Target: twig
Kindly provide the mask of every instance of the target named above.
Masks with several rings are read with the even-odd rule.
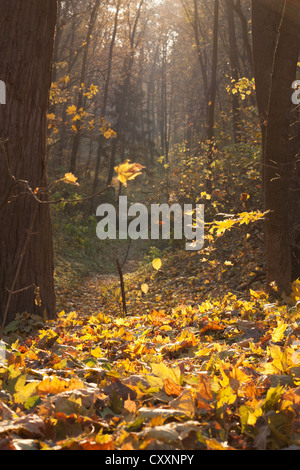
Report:
[[[130,239],[128,243],[126,254],[122,264],[121,266],[122,270],[124,266],[127,260],[127,259],[129,252],[132,239]]]
[[[126,298],[125,293],[125,289],[123,276],[122,269],[120,263],[118,259],[116,259],[116,263],[120,279],[121,289],[122,297],[123,311],[123,315],[126,316],[127,314]]]
[[[92,195],[78,198],[70,199],[66,199],[62,198],[57,200],[43,200],[39,199],[35,193],[29,185],[28,181],[24,180],[17,180],[9,189],[8,194],[3,202],[0,207],[0,211],[6,203],[10,202],[9,198],[9,194],[14,185],[15,186],[19,184],[23,184],[28,191],[28,193],[20,193],[10,199],[24,195],[29,194],[40,204],[47,204],[74,203],[83,202],[91,199],[103,194],[111,185],[108,185],[103,189]],[[48,191],[44,189],[43,192],[40,188],[39,193],[48,193]]]
[[[71,199],[66,199],[62,198],[58,200],[41,200],[36,194],[49,194],[49,192],[51,185],[47,188],[39,188],[38,193],[35,192],[30,186],[28,181],[21,179],[17,179],[13,174],[10,167],[7,153],[4,140],[0,139],[0,147],[2,150],[5,160],[8,173],[12,182],[3,201],[0,206],[0,212],[6,204],[10,202],[10,194],[15,186],[23,185],[30,195],[40,204],[58,204],[63,203],[68,204],[82,202],[92,199],[105,193],[113,184],[108,184],[101,190],[89,196],[82,197]],[[18,197],[28,193],[19,193],[11,198],[12,199]]]

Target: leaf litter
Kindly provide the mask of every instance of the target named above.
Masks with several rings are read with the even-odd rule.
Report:
[[[163,260],[157,271],[151,264],[125,276],[129,316],[120,316],[120,294],[116,277],[104,282],[99,278],[88,279],[73,297],[74,309],[61,310],[56,321],[44,321],[28,314],[18,315],[6,331],[6,356],[0,367],[0,449],[139,450],[233,450],[300,449],[300,329],[299,283],[295,283],[290,301],[271,301],[261,287],[241,292],[227,290],[232,264],[219,259],[217,265],[209,262],[209,253],[191,256],[177,254],[169,257],[173,263]],[[203,283],[195,282],[202,272],[205,276]],[[218,297],[210,294],[219,285]],[[200,262],[207,255],[208,261]]]

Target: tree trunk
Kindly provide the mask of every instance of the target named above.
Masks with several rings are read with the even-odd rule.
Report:
[[[126,125],[126,120],[128,109],[127,110],[128,100],[128,96],[130,88],[132,72],[138,43],[141,37],[136,38],[137,34],[137,27],[139,22],[144,0],[139,0],[133,26],[129,28],[129,33],[130,49],[124,61],[122,77],[124,77],[122,81],[120,93],[116,107],[117,115],[117,119],[114,128],[117,135],[113,140],[111,150],[107,182],[109,186],[113,178],[118,146],[122,136],[122,131]]]
[[[267,217],[265,231],[267,271],[267,291],[273,291],[272,286],[275,281],[279,292],[289,293],[292,279],[292,226],[294,215],[291,210],[291,200],[296,196],[290,192],[296,158],[294,147],[290,141],[291,124],[293,115],[293,107],[291,99],[291,86],[296,77],[296,71],[299,52],[300,4],[298,0],[298,10],[283,0],[253,0],[252,6],[253,24],[253,50],[258,106],[261,118],[263,135],[264,197],[265,210],[271,211]]]
[[[217,90],[217,74],[218,52],[219,23],[219,0],[215,0],[214,5],[214,17],[213,40],[213,47],[212,66],[211,79],[209,101],[207,107],[207,129],[208,151],[208,167],[210,174],[213,160],[214,136],[215,112],[215,106]],[[210,175],[206,182],[206,189],[209,194],[212,189],[212,180]]]
[[[53,42],[57,13],[57,0],[2,0],[0,22],[0,76],[7,84],[7,104],[0,109],[0,185],[1,189],[0,198],[0,329],[18,313],[27,312],[42,315],[46,312],[48,318],[55,318],[55,296],[54,292],[52,234],[49,204],[39,204],[26,189],[26,183],[18,183],[19,179],[26,181],[33,190],[40,188],[39,198],[47,200],[46,147],[48,98],[51,81],[51,67],[53,52]]]
[[[109,49],[109,54],[108,58],[107,71],[105,81],[103,103],[101,109],[101,117],[105,120],[108,100],[111,75],[113,59],[113,55],[117,33],[118,28],[119,14],[120,9],[121,5],[121,0],[118,0],[116,7],[116,10],[114,18],[114,24],[112,36]],[[103,155],[103,145],[105,138],[102,134],[99,134],[98,140],[95,172],[93,184],[93,189],[92,194],[95,194],[97,190],[101,160]],[[94,199],[91,199],[90,212],[92,213],[94,209],[95,203]]]
[[[226,10],[228,27],[229,47],[229,52],[231,73],[231,77],[236,84],[239,79],[239,62],[237,46],[236,37],[234,16],[233,7],[233,0],[226,0]],[[241,121],[239,100],[238,95],[232,93],[232,103],[233,125],[233,134],[235,143],[239,143],[241,140],[241,136],[242,126]]]
[[[78,93],[77,102],[77,110],[79,111],[83,106],[83,91],[81,88],[81,84],[85,82],[88,54],[92,36],[92,34],[96,20],[98,11],[100,4],[100,0],[96,0],[91,11],[89,23],[86,36],[81,69],[80,78],[80,88]],[[77,166],[77,157],[81,139],[81,124],[79,120],[77,125],[75,122],[76,132],[73,138],[70,166],[70,172],[75,173]],[[90,3],[90,7],[93,5]]]
[[[233,2],[233,7],[235,11],[239,17],[241,25],[242,31],[242,35],[244,46],[247,56],[249,67],[250,65],[251,76],[253,76],[253,62],[252,49],[249,37],[248,26],[248,21],[246,16],[243,11],[242,5],[241,4],[241,0],[235,0],[237,1]],[[250,72],[249,75],[250,77]]]

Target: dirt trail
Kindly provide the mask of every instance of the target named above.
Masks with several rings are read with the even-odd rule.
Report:
[[[63,293],[58,299],[58,310],[73,311],[79,311],[90,315],[96,313],[102,312],[107,310],[108,306],[117,312],[120,310],[121,306],[120,298],[118,290],[120,286],[120,278],[116,267],[115,273],[95,274],[82,280],[76,284],[75,289]],[[129,252],[128,257],[125,261],[125,256],[119,258],[125,263],[122,266],[122,272],[125,277],[126,274],[135,273],[139,267],[142,259],[140,252],[138,258],[131,257]]]

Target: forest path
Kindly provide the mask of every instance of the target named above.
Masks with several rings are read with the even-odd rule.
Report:
[[[64,310],[67,312],[74,311],[88,315],[99,313],[118,316],[123,314],[120,280],[116,263],[117,258],[122,266],[126,296],[127,315],[137,315],[162,310],[170,313],[174,309],[197,305],[209,298],[220,298],[228,292],[243,297],[249,296],[249,288],[260,290],[264,284],[264,274],[263,267],[259,266],[260,249],[253,250],[253,259],[245,265],[239,260],[244,257],[244,251],[237,252],[236,247],[230,246],[224,251],[191,252],[175,250],[156,257],[162,257],[162,267],[157,271],[153,268],[150,257],[145,258],[145,254],[149,253],[149,245],[133,242],[128,250],[116,250],[110,254],[111,261],[109,271],[103,271],[78,280],[73,288],[65,290],[58,295],[58,311]]]
[[[109,313],[114,313],[119,314],[122,310],[122,305],[120,287],[120,278],[117,267],[116,260],[118,259],[122,269],[122,273],[126,282],[127,288],[127,277],[132,276],[138,279],[139,277],[138,271],[144,258],[145,253],[145,248],[142,244],[137,247],[129,247],[128,251],[120,252],[116,251],[115,256],[115,271],[110,268],[109,272],[93,273],[89,276],[77,280],[74,287],[61,291],[57,296],[58,311],[64,310],[68,312],[73,310],[89,315],[106,311],[109,307]]]

